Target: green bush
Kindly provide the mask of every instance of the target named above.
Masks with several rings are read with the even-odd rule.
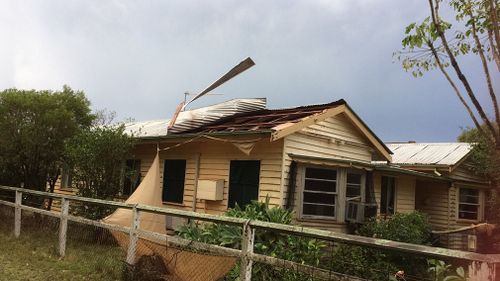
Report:
[[[356,232],[360,235],[370,237],[379,238],[415,244],[428,244],[431,240],[431,228],[427,216],[417,211],[407,214],[397,213],[387,218],[371,219],[365,224],[361,226]]]
[[[360,277],[372,280],[388,280],[389,276],[400,270],[403,270],[413,275],[425,276],[427,269],[427,263],[426,259],[412,255],[397,253],[385,250],[341,244],[334,251],[331,264],[331,268],[335,271]],[[397,213],[387,218],[382,218],[372,219],[358,228],[357,234],[364,236],[392,240],[402,242],[417,244],[429,244],[431,237],[431,229],[426,216],[418,212],[406,214]]]
[[[326,246],[322,242],[312,239],[304,238],[271,231],[257,230],[255,234],[254,252],[313,266],[318,266],[321,258],[321,250]],[[241,237],[242,231],[241,227],[217,224],[206,224],[198,225],[191,223],[182,227],[177,230],[177,235],[183,238],[201,242],[234,248],[241,248]],[[257,220],[276,223],[287,224],[292,223],[293,216],[293,212],[280,207],[269,207],[269,198],[266,198],[265,202],[260,202],[254,201],[243,209],[238,206],[229,210],[224,214],[225,216]],[[252,273],[252,280],[307,280],[307,277],[301,274],[261,264],[255,264]],[[239,274],[238,266],[230,273],[231,277],[236,278]]]

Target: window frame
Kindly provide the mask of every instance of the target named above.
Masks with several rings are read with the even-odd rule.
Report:
[[[346,202],[350,201],[355,199],[352,199],[357,197],[353,197],[349,198],[347,195],[348,181],[347,183],[348,178],[348,174],[356,174],[361,176],[360,181],[359,187],[360,189],[360,196],[359,194],[360,199],[355,201],[364,203],[365,202],[366,190],[366,171],[362,170],[354,169],[347,169],[346,171],[345,184],[345,196]]]
[[[186,185],[187,161],[186,159],[177,158],[175,159],[163,159],[163,168],[162,181],[163,179],[162,186],[162,202],[165,204],[179,205],[183,205],[184,201],[185,189]],[[183,180],[182,189],[182,196],[180,201],[170,201],[163,198],[168,196],[165,195],[165,172],[166,162],[168,161],[183,161],[185,165],[184,166]]]
[[[336,221],[339,216],[339,208],[340,184],[339,186],[340,169],[337,167],[328,167],[313,165],[305,165],[300,169],[301,173],[301,177],[300,200],[299,208],[300,210],[300,219],[318,219],[325,220]],[[318,215],[304,214],[303,210],[304,202],[304,197],[306,177],[306,171],[308,168],[313,169],[319,169],[335,171],[336,172],[335,187],[335,192],[329,193],[334,195],[334,216],[326,216]],[[319,193],[328,193],[326,192],[316,192]],[[331,180],[325,180],[323,181],[333,181]]]
[[[458,186],[456,190],[457,190],[456,197],[457,195],[456,206],[456,217],[457,221],[468,222],[477,222],[483,220],[483,216],[484,212],[483,209],[484,205],[484,201],[483,190],[479,188],[465,185],[465,186],[459,185],[461,186]],[[476,190],[478,193],[478,203],[476,204],[466,203],[462,203],[460,200],[460,194],[462,189],[469,189]],[[475,219],[464,218],[460,218],[460,205],[462,204],[473,205],[477,205],[477,218]]]
[[[378,212],[380,216],[390,216],[394,215],[397,211],[397,177],[390,175],[381,175],[380,180],[380,197],[379,210]],[[386,212],[382,213],[382,203],[383,189],[382,180],[384,177],[388,178],[392,178],[394,183],[394,187],[393,202],[394,200],[393,207],[393,213],[388,213],[387,210],[387,206],[385,206]]]

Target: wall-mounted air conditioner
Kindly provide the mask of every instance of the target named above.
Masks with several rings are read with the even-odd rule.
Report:
[[[214,201],[223,200],[224,180],[198,180],[197,195],[197,199],[210,200]]]

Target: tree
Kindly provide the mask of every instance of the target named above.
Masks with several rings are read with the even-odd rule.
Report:
[[[411,70],[414,76],[422,76],[423,72],[438,68],[440,70],[465,108],[479,133],[495,147],[496,153],[500,155],[500,113],[497,99],[493,84],[494,79],[498,79],[500,71],[500,48],[499,19],[500,9],[498,0],[455,0],[447,1],[448,6],[454,12],[457,25],[463,27],[452,31],[452,25],[440,18],[440,4],[445,2],[441,0],[428,0],[431,15],[420,24],[412,23],[405,28],[406,37],[402,40],[403,50],[394,54],[402,62],[403,68],[407,71]],[[481,64],[488,93],[494,113],[494,121],[490,120],[484,108],[477,97],[477,91],[474,90],[457,59],[458,55],[476,54]],[[455,79],[450,75],[447,69],[450,65],[456,75]],[[497,67],[490,70],[490,66],[494,62]],[[468,99],[463,94],[464,89]],[[462,88],[459,87],[458,83],[462,84]]]
[[[493,81],[500,81],[500,40],[499,25],[500,9],[498,0],[452,0],[448,1],[438,0],[428,0],[430,15],[420,23],[412,23],[405,28],[406,37],[402,40],[403,50],[394,54],[401,61],[404,69],[411,72],[416,77],[422,76],[424,72],[435,69],[439,69],[464,107],[474,124],[475,129],[461,135],[460,140],[474,143],[473,157],[476,167],[476,172],[490,179],[493,188],[490,194],[487,207],[493,210],[500,205],[500,184],[498,171],[500,167],[500,115],[499,106],[493,85]],[[485,102],[481,103],[478,98],[479,92],[473,88],[457,58],[461,55],[469,55],[476,56],[481,67],[488,99],[493,110],[493,119],[485,112]],[[441,3],[446,3],[455,16],[456,24],[459,28],[452,29],[452,24],[443,20],[440,16]],[[500,222],[500,216],[489,216],[491,221]],[[448,70],[450,66],[456,77],[451,76]]]
[[[132,136],[126,134],[124,125],[112,125],[107,122],[96,123],[90,128],[82,131],[76,135],[67,143],[66,150],[67,163],[72,167],[74,187],[78,189],[77,195],[86,197],[112,200],[117,196],[120,190],[120,184],[123,165],[126,159],[134,145],[135,141]],[[103,218],[110,211],[99,206],[85,206],[78,211],[83,216],[94,219],[98,219]]]
[[[46,191],[48,175],[57,173],[59,163],[64,162],[65,143],[79,131],[90,126],[94,117],[90,109],[90,103],[82,91],[75,91],[65,85],[61,91],[37,90],[28,90],[8,89],[0,92],[0,142],[0,183],[19,186],[40,191]]]
[[[473,164],[473,172],[490,180],[493,186],[498,187],[500,182],[500,158],[495,157],[495,147],[493,147],[492,143],[483,137],[476,128],[469,128],[464,130],[458,138],[458,141],[473,143],[473,149],[470,158]],[[488,221],[500,223],[500,214],[498,210],[500,207],[500,193],[498,189],[492,189],[488,197],[488,205],[487,203],[488,210],[485,214]]]

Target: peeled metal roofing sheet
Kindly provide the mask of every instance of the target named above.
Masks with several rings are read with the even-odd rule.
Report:
[[[266,108],[266,98],[257,98],[255,99],[235,99],[214,105],[186,111],[180,113],[173,128],[168,130],[170,119],[144,121],[142,122],[132,122],[125,124],[126,132],[132,134],[136,137],[160,137],[172,133],[180,133],[196,129],[213,123],[223,118],[238,114],[261,110]]]
[[[391,143],[387,145],[394,154],[392,156],[392,163],[396,164],[411,165],[453,165],[457,163],[471,151],[472,147],[469,143]]]

